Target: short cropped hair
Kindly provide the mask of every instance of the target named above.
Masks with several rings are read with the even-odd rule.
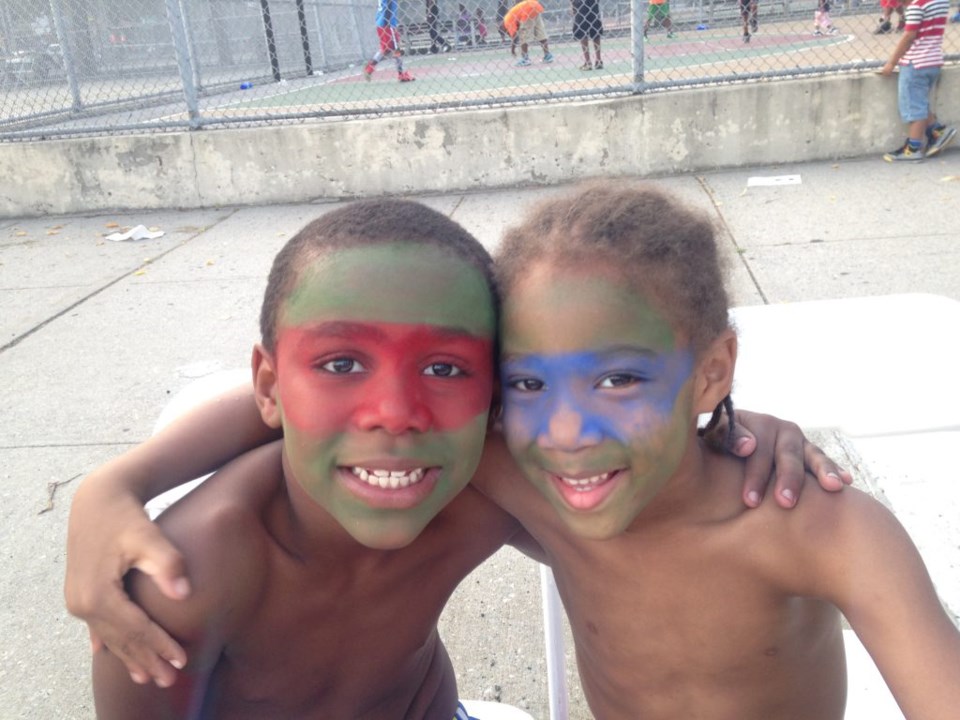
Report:
[[[490,255],[480,243],[461,226],[444,215],[417,202],[395,199],[373,199],[354,202],[330,212],[311,222],[290,239],[275,257],[269,277],[260,316],[261,341],[269,352],[275,351],[278,316],[283,303],[298,283],[302,271],[327,252],[350,248],[398,243],[407,244],[423,244],[442,248],[482,273],[490,291],[495,317],[499,317],[499,303]]]
[[[728,299],[713,223],[704,213],[691,209],[655,186],[621,181],[590,182],[571,193],[546,200],[534,208],[522,224],[509,230],[496,256],[497,280],[504,297],[522,280],[526,269],[540,261],[571,267],[597,267],[614,274],[657,305],[697,355],[728,327]]]

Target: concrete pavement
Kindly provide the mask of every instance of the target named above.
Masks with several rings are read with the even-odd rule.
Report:
[[[257,316],[270,260],[283,243],[306,222],[336,205],[314,204],[80,215],[0,221],[0,388],[5,397],[0,434],[0,549],[0,719],[93,718],[89,686],[89,659],[84,627],[64,612],[62,598],[65,530],[70,498],[81,477],[103,461],[147,436],[165,402],[192,380],[218,370],[245,366],[257,334]],[[732,294],[734,305],[755,305],[912,292],[934,293],[960,301],[960,151],[952,150],[921,164],[890,165],[877,158],[741,169],[655,180],[717,216],[733,261]],[[541,719],[547,715],[537,568],[511,550],[503,550],[463,583],[445,612],[442,629],[459,673],[462,696],[513,703]],[[528,203],[557,190],[542,188],[421,197],[492,246]],[[164,230],[162,239],[114,243],[102,238],[117,228],[139,224]],[[954,535],[937,561],[938,573],[960,570],[960,537]],[[800,184],[748,187],[749,178],[800,175]],[[891,490],[897,479],[875,475],[861,463],[861,481]],[[577,690],[572,700],[571,719],[590,717]],[[924,508],[910,507],[911,522],[924,524]],[[845,460],[843,438],[830,448]],[[937,512],[934,494],[928,512]],[[816,336],[804,342],[816,349]]]

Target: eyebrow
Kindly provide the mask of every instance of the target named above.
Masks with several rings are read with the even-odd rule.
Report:
[[[344,339],[369,338],[376,340],[383,340],[386,336],[382,330],[369,324],[340,321],[332,321],[316,324],[309,328],[310,333],[314,334],[332,337],[339,337]]]
[[[342,321],[329,321],[310,326],[309,331],[314,334],[330,337],[339,337],[345,339],[356,339],[360,338],[381,341],[386,339],[386,333],[374,323]],[[427,324],[407,323],[401,324],[428,329],[431,334],[438,335],[442,338],[454,339],[478,336],[461,327],[443,326],[436,326]]]
[[[649,358],[656,358],[660,353],[650,349],[627,345],[615,345],[596,350],[583,350],[558,353],[538,353],[534,352],[522,353],[505,353],[501,355],[501,362],[515,362],[537,357],[549,357],[577,355],[594,355],[604,357],[622,354],[640,355]]]

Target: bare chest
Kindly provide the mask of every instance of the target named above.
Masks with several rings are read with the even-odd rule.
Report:
[[[430,580],[421,576],[418,567],[388,563],[355,575],[338,573],[321,582],[315,576],[308,581],[294,568],[278,566],[246,628],[228,643],[214,671],[206,698],[215,704],[217,717],[350,718],[427,718],[452,716],[451,702],[455,708],[456,689],[453,669],[435,629],[440,611],[456,584],[456,574],[438,573]]]
[[[843,703],[842,643],[838,613],[825,603],[785,596],[740,556],[719,545],[666,540],[662,542],[639,542],[619,548],[608,542],[591,552],[570,553],[555,570],[575,639],[579,669],[587,696],[596,717],[694,717],[706,709],[709,718],[737,717],[830,718]],[[811,708],[802,694],[812,681],[826,688],[823,703]],[[810,714],[791,715],[782,708],[795,702],[810,709]]]

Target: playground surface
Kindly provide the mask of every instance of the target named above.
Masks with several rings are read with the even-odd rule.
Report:
[[[169,399],[193,380],[216,371],[246,366],[257,334],[257,314],[271,258],[292,233],[336,204],[305,203],[274,206],[90,214],[0,221],[0,388],[9,400],[0,429],[0,497],[2,501],[0,587],[0,719],[93,719],[86,629],[65,613],[62,596],[65,532],[70,500],[79,480],[99,464],[146,437]],[[715,216],[734,259],[731,287],[734,305],[748,306],[907,293],[932,293],[960,301],[960,242],[954,209],[960,180],[960,150],[951,147],[936,159],[906,165],[884,163],[877,154],[857,160],[743,168],[661,179],[657,182]],[[538,719],[546,718],[546,680],[537,567],[517,553],[504,549],[463,582],[444,613],[441,629],[456,667],[462,696],[520,705]],[[960,606],[960,556],[956,510],[943,500],[956,475],[934,467],[940,484],[902,477],[900,465],[889,465],[892,440],[880,437],[872,450],[850,458],[840,437],[820,434],[832,454],[855,471],[862,486],[884,494],[920,545],[942,597],[955,614]],[[456,220],[491,248],[527,205],[559,190],[548,187],[437,195],[418,198]],[[136,242],[109,242],[103,236],[138,223],[165,231],[164,237]],[[566,664],[574,689],[570,720],[590,718],[577,687],[572,653]],[[819,336],[796,338],[798,349],[841,355],[843,343],[822,347]],[[914,454],[898,458],[913,474],[928,456],[920,445]],[[911,197],[911,213],[902,212],[901,197]],[[776,177],[797,177],[800,182],[774,183]],[[889,470],[878,474],[874,460]]]
[[[632,42],[628,31],[614,30],[602,40],[604,69],[585,72],[580,44],[566,36],[551,41],[552,63],[543,63],[540,46],[530,47],[531,65],[519,68],[507,44],[495,40],[483,46],[454,48],[450,53],[409,55],[404,66],[416,82],[399,83],[392,59],[384,59],[369,79],[364,73],[365,58],[335,71],[279,80],[255,76],[243,81],[212,75],[203,79],[198,111],[206,123],[275,122],[284,119],[340,118],[463,107],[491,107],[501,104],[632,93],[640,87],[661,89],[676,85],[706,84],[780,77],[812,72],[876,68],[889,56],[898,35],[875,35],[875,13],[835,16],[836,35],[814,36],[811,17],[790,17],[767,21],[761,9],[759,30],[745,43],[741,24],[729,20],[717,26],[680,26],[672,39],[661,29],[653,28],[644,44],[643,70],[634,67]],[[72,104],[66,84],[6,88],[3,108],[16,108],[24,128],[41,127],[73,133],[87,127],[136,129],[190,124],[177,78],[150,78],[151,93],[145,96],[143,82],[131,77],[81,82],[79,89],[87,108],[72,117],[64,116]],[[948,56],[960,54],[960,24],[947,27],[944,48]]]
[[[254,92],[236,92],[208,100],[203,113],[238,115],[289,111],[306,112],[334,107],[345,110],[391,105],[481,103],[486,100],[512,98],[531,100],[535,94],[578,95],[632,90],[635,82],[630,37],[616,37],[603,40],[604,69],[587,72],[580,70],[583,61],[579,45],[569,41],[550,44],[554,62],[544,64],[539,46],[530,49],[531,66],[518,67],[507,45],[498,45],[468,52],[406,57],[405,67],[416,79],[415,83],[398,83],[392,60],[383,59],[368,82],[360,64],[328,75],[251,88]],[[644,80],[649,83],[688,82],[694,79],[764,72],[774,73],[825,62],[825,58],[816,56],[829,48],[830,61],[839,64],[871,61],[867,42],[861,42],[852,34],[816,37],[803,30],[798,21],[763,28],[748,43],[744,43],[738,27],[680,33],[673,38],[653,34],[645,45]]]
[[[334,107],[345,112],[378,106],[386,110],[396,106],[478,104],[497,99],[533,100],[538,95],[570,96],[632,91],[636,86],[631,38],[622,34],[603,39],[603,70],[581,71],[583,60],[580,44],[570,39],[550,42],[554,62],[544,64],[540,46],[530,46],[531,65],[518,67],[506,44],[494,43],[467,51],[405,57],[405,69],[417,79],[412,83],[399,83],[391,59],[381,61],[371,79],[365,77],[362,63],[326,75],[259,86],[210,99],[204,107],[204,114],[257,115],[295,111],[321,113]],[[727,80],[764,75],[794,74],[811,67],[865,66],[884,62],[898,36],[874,36],[876,21],[873,15],[852,15],[836,19],[837,34],[814,36],[811,19],[788,19],[765,24],[762,17],[759,29],[745,44],[740,24],[678,31],[671,39],[661,30],[651,30],[644,49],[643,82],[658,85]],[[946,46],[947,53],[960,51],[960,33],[951,33]]]

